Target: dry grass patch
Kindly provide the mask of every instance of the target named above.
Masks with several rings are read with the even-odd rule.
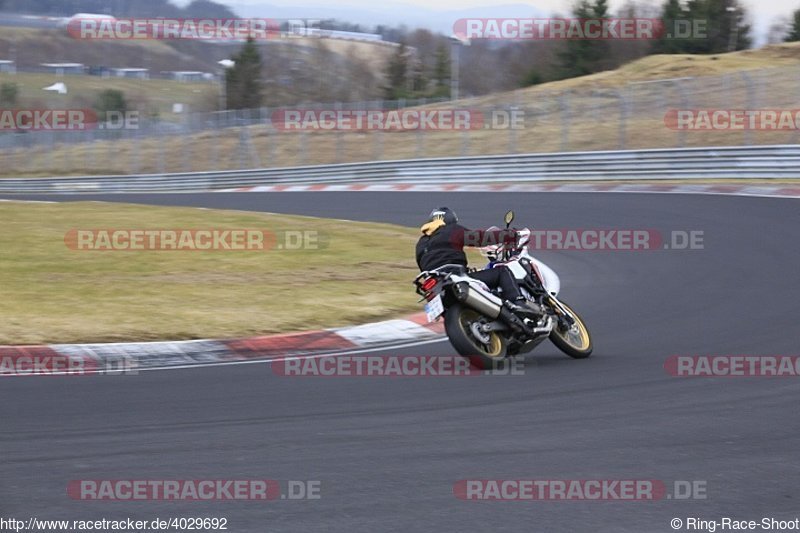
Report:
[[[87,202],[51,204],[0,202],[4,230],[0,236],[0,283],[3,305],[0,309],[0,344],[56,343],[235,337],[331,327],[393,317],[420,309],[411,282],[417,271],[413,258],[416,230],[396,226],[283,215]],[[165,229],[186,228],[261,229],[277,232],[289,230],[318,231],[328,244],[319,250],[221,251],[111,251],[97,252],[68,250],[63,237],[71,228]]]

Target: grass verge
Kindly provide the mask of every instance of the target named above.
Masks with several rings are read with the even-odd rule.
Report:
[[[59,204],[0,202],[0,216],[5,230],[0,234],[0,292],[3,304],[0,308],[0,344],[99,342],[235,337],[332,327],[392,317],[421,309],[410,282],[417,273],[414,257],[415,230],[398,226],[283,215],[89,202],[71,202]],[[259,229],[272,231],[317,231],[323,246],[319,249],[248,251],[80,251],[67,248],[64,235],[71,229]]]

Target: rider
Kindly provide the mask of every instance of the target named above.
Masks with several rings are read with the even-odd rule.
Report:
[[[421,227],[422,235],[416,245],[416,261],[421,271],[431,270],[447,264],[453,264],[467,267],[467,258],[463,248],[468,245],[478,247],[490,243],[502,243],[506,244],[515,242],[516,236],[514,231],[497,229],[489,230],[469,230],[458,224],[458,217],[454,211],[446,207],[440,207],[433,210],[430,214],[428,222]],[[528,315],[537,314],[522,295],[513,274],[508,268],[501,266],[478,271],[469,272],[468,275],[483,282],[492,289],[500,288],[505,299],[505,305],[513,312]]]

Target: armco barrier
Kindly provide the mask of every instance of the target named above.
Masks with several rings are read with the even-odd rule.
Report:
[[[773,145],[767,146],[690,148],[507,155],[366,162],[360,163],[231,171],[163,174],[35,178],[0,178],[0,193],[100,193],[209,191],[263,185],[296,185],[350,183],[431,183],[510,182],[669,179],[749,178],[800,179],[800,145]]]

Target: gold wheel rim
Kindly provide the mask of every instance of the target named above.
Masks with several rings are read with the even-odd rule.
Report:
[[[557,333],[563,340],[576,349],[583,351],[589,348],[590,343],[590,339],[588,331],[585,325],[570,307],[562,302],[561,305],[568,310],[570,317],[573,319],[574,323],[568,330],[564,331],[557,329]]]

